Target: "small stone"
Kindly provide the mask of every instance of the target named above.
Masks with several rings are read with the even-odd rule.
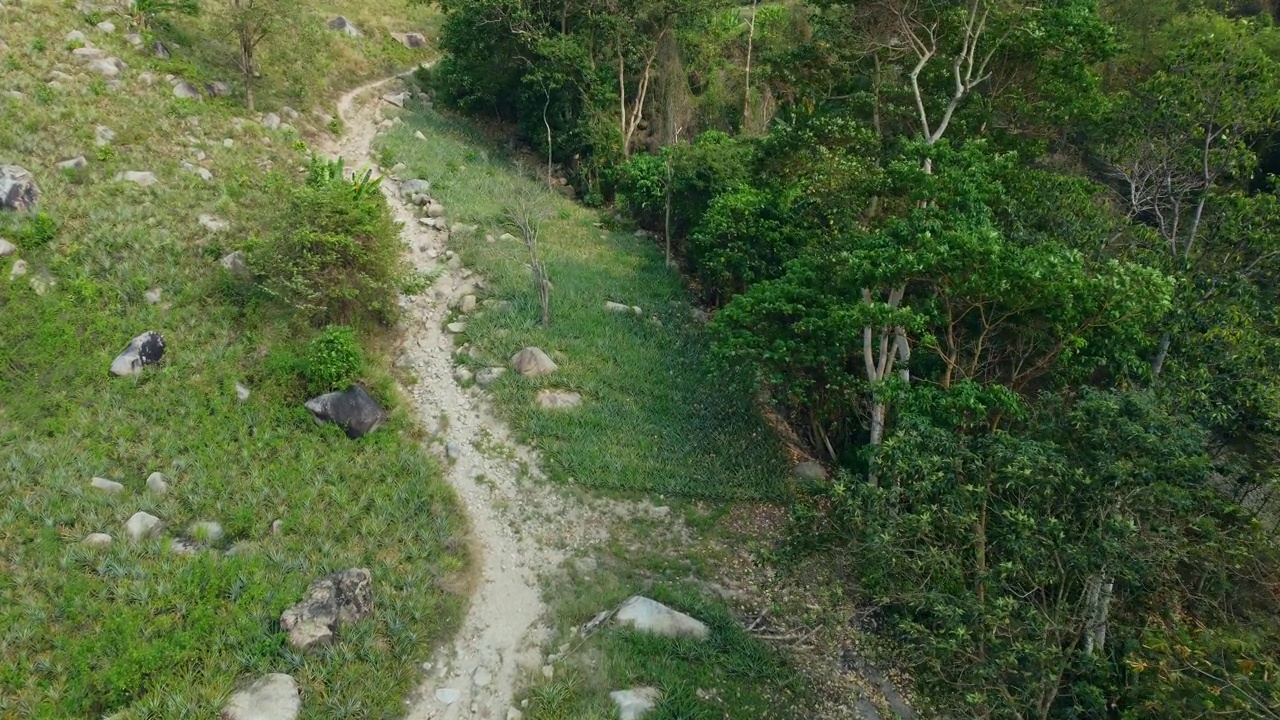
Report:
[[[210,544],[215,544],[222,540],[224,536],[224,529],[219,523],[211,521],[200,521],[194,523],[188,527],[186,535],[190,538],[203,543]]]
[[[553,680],[555,671],[553,665],[548,665],[541,666],[541,673],[544,678],[548,680]]]
[[[274,113],[269,113],[264,116],[262,123],[263,126],[269,129],[279,129],[282,121],[278,115]]]
[[[428,216],[434,218],[439,218],[445,216],[445,209],[441,204],[433,202],[428,205],[426,211]]]
[[[173,87],[173,95],[178,98],[182,99],[197,100],[201,100],[203,96],[200,92],[193,84],[184,81],[179,83]]]
[[[475,311],[477,304],[477,298],[473,295],[465,295],[460,302],[460,311],[465,314],[469,314]]]
[[[506,720],[523,720],[523,714],[518,708],[512,707],[508,709],[506,716]]]
[[[108,127],[98,124],[95,128],[95,144],[99,147],[107,146],[115,137],[115,132]]]
[[[85,537],[81,542],[86,546],[94,548],[104,548],[109,546],[113,540],[110,535],[103,533],[92,533]]]
[[[661,691],[650,687],[643,687],[626,690],[611,692],[610,697],[618,707],[619,715],[619,720],[639,720],[647,713],[656,707],[662,696]]]
[[[478,687],[487,687],[492,681],[492,674],[486,667],[478,667],[473,673],[472,677],[474,684]]]
[[[157,288],[152,289],[148,290],[144,293],[144,298],[147,303],[151,305],[156,305],[162,300],[162,290]]]
[[[155,537],[159,534],[161,527],[161,522],[159,518],[144,512],[138,512],[129,518],[125,526],[127,536],[135,542]]]
[[[412,49],[420,49],[426,47],[426,40],[424,36],[418,33],[411,32],[409,33],[392,33],[392,37],[406,47]]]
[[[461,454],[461,447],[456,443],[450,442],[446,444],[446,457],[451,460],[456,460],[460,458]]]
[[[281,109],[281,114],[287,119],[292,121],[296,120],[300,117],[300,113],[296,110],[288,106],[283,106]]]
[[[84,45],[88,42],[87,37],[81,30],[72,30],[65,35],[65,42],[69,44],[77,43]]]
[[[214,178],[211,172],[205,168],[201,167],[197,167],[194,171],[203,181],[208,182],[212,182]]]
[[[81,169],[88,165],[87,159],[83,156],[79,156],[56,163],[59,170],[68,171],[73,171]]]
[[[154,85],[157,79],[155,74],[149,71],[145,71],[138,76],[138,79],[144,84],[148,86]]]
[[[631,306],[610,301],[605,302],[606,311],[625,314],[632,312]]]
[[[821,481],[827,479],[827,472],[820,463],[814,462],[804,462],[796,465],[794,469],[794,473],[796,477],[802,480],[813,481]]]
[[[709,628],[699,620],[645,597],[637,595],[630,598],[622,604],[613,619],[619,624],[629,626],[639,631],[667,637],[687,637],[697,639],[706,639],[710,633]]]
[[[0,237],[0,258],[7,257],[15,254],[17,249],[15,245],[8,240]]]
[[[141,187],[149,187],[159,183],[159,181],[155,174],[149,171],[126,171],[116,175],[116,180],[119,181],[133,183]]]
[[[124,487],[121,483],[99,477],[94,477],[91,481],[92,487],[110,494],[116,494],[123,491]]]
[[[96,28],[100,31],[107,34],[114,33],[116,29],[115,25],[111,22],[105,20],[96,24]]]
[[[162,41],[156,39],[152,46],[152,53],[155,58],[166,60],[171,59],[171,53]]]
[[[310,411],[318,422],[332,422],[342,428],[349,438],[354,440],[376,431],[387,418],[387,414],[369,394],[365,389],[359,386],[353,386],[345,391],[327,393],[307,401],[304,406]]]
[[[517,240],[517,238],[509,233],[504,233],[498,237],[498,240],[502,242],[513,242]]]
[[[56,285],[56,280],[47,271],[43,271],[33,276],[29,281],[29,286],[37,295],[43,297]]]
[[[278,535],[283,532],[284,524],[283,520],[277,519],[272,522],[271,527],[271,531],[273,535]]]
[[[223,81],[212,81],[204,85],[206,91],[210,97],[225,97],[231,95],[231,86],[227,83]]]
[[[9,279],[11,281],[28,273],[28,263],[22,259],[17,259],[14,263],[10,270]]]
[[[416,139],[424,141],[428,138],[420,131],[416,131],[414,135]]]
[[[494,382],[506,372],[506,368],[496,367],[492,367],[480,371],[475,375],[476,384],[482,387],[486,387]]]
[[[247,402],[251,395],[250,389],[241,383],[235,383],[235,391],[238,402],[243,403]]]
[[[435,691],[435,697],[437,701],[446,706],[451,705],[457,702],[461,699],[461,690],[454,688],[440,688]]]
[[[467,324],[464,322],[454,322],[447,325],[447,330],[451,333],[458,334],[466,332]]]
[[[405,92],[401,92],[399,93],[390,93],[383,96],[383,100],[399,108],[403,108],[409,97],[409,93]]]
[[[230,138],[224,138],[222,142],[223,147],[229,149],[234,147],[234,140]]]
[[[131,32],[125,35],[125,39],[131,45],[138,48],[142,47],[144,43],[142,36],[140,34]]]
[[[105,77],[112,78],[120,74],[123,63],[117,58],[101,58],[93,60],[88,65],[89,69]]]
[[[294,679],[286,674],[275,673],[264,676],[232,695],[222,710],[220,716],[221,720],[295,720],[301,711],[301,702],[297,685]]]
[[[473,380],[473,375],[471,371],[465,367],[459,367],[455,369],[454,376],[459,385],[465,385]]]
[[[546,389],[539,391],[536,398],[540,407],[547,410],[572,410],[582,405],[582,397],[579,393],[561,390]]]
[[[146,481],[146,486],[149,492],[159,495],[163,495],[167,493],[169,489],[169,485],[166,476],[158,472],[153,472],[148,477]]]
[[[358,28],[343,16],[337,16],[328,21],[327,25],[329,29],[337,31],[352,37],[360,37],[362,34]]]
[[[163,336],[153,331],[148,331],[134,338],[126,348],[114,359],[110,368],[110,374],[120,377],[140,374],[145,366],[157,364],[163,357],[165,352],[165,342]]]
[[[252,272],[248,266],[247,259],[243,251],[237,250],[225,256],[219,260],[219,265],[236,277],[247,278],[251,276]]]
[[[671,512],[671,508],[667,506],[657,506],[652,509],[652,514],[656,517],[660,518],[669,516]]]
[[[424,195],[430,192],[431,185],[429,181],[421,179],[410,179],[401,184],[400,191],[401,198],[412,198],[416,195]]]
[[[512,356],[511,363],[514,369],[524,377],[535,377],[552,374],[558,369],[557,365],[542,349],[535,347],[528,347]]]
[[[220,233],[230,229],[230,224],[226,221],[221,219],[216,216],[205,214],[198,215],[198,224],[210,232]]]
[[[100,49],[86,46],[73,49],[71,54],[74,60],[81,63],[87,63],[98,59],[102,59],[106,57],[106,52]]]
[[[408,169],[406,164],[401,162],[402,163],[397,163],[392,167],[390,172],[394,175],[398,175],[404,172]]]

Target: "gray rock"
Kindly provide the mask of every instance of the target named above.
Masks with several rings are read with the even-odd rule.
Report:
[[[582,397],[579,393],[561,390],[543,389],[537,394],[536,398],[540,407],[547,410],[568,410],[578,408],[582,403]]]
[[[117,174],[116,179],[123,182],[130,182],[138,185],[142,187],[149,187],[159,183],[159,181],[155,174],[149,171],[127,171]]]
[[[290,642],[294,647],[305,650],[332,642],[335,632],[366,617],[371,613],[373,604],[372,578],[369,569],[348,569],[313,582],[308,588],[302,600],[284,612],[280,620],[281,627],[288,633]]]
[[[92,60],[88,65],[89,70],[109,78],[117,77],[121,72],[124,65],[122,61],[117,58],[112,57],[108,58],[101,58]]]
[[[402,173],[407,170],[407,165],[401,162],[396,164],[392,167],[390,172],[394,175],[398,176]]]
[[[467,324],[464,322],[455,322],[453,323],[449,323],[446,327],[450,333],[458,334],[466,332]]]
[[[148,70],[138,75],[139,81],[148,86],[153,85],[156,81],[156,75]]]
[[[164,60],[167,60],[171,58],[171,53],[162,41],[157,40],[153,42],[152,49],[152,55],[156,58]]]
[[[148,304],[153,305],[159,304],[162,300],[163,294],[162,290],[158,288],[153,288],[144,292],[144,299]]]
[[[114,33],[116,29],[114,23],[105,20],[96,24],[96,28],[100,31],[107,34]]]
[[[558,368],[557,364],[542,350],[536,347],[527,347],[511,357],[511,364],[518,373],[526,377],[535,377],[553,374]]]
[[[202,214],[198,216],[198,224],[202,227],[211,232],[219,233],[227,231],[230,227],[228,222],[210,214]]]
[[[283,520],[277,519],[272,522],[271,527],[271,533],[274,535],[278,535],[283,532],[284,524]]]
[[[416,195],[425,194],[429,193],[431,185],[429,181],[421,179],[410,179],[401,184],[400,193],[402,198],[411,198]]]
[[[296,110],[288,106],[283,106],[281,109],[281,114],[287,119],[291,121],[295,121],[300,118],[300,113]]]
[[[329,29],[337,31],[352,37],[361,37],[362,34],[358,28],[343,16],[337,16],[328,21],[327,25]]]
[[[135,542],[156,537],[160,532],[162,524],[159,518],[144,512],[138,512],[129,518],[125,526],[126,535]]]
[[[39,199],[41,192],[31,173],[21,166],[13,165],[0,165],[0,211],[31,211]]]
[[[82,155],[56,163],[59,170],[68,171],[75,171],[87,167],[88,163],[87,159]]]
[[[637,595],[624,602],[614,617],[615,623],[632,627],[641,632],[668,637],[685,637],[697,639],[706,639],[709,635],[709,629],[704,623],[690,616],[668,607],[651,599]]]
[[[269,129],[279,129],[282,123],[280,116],[274,113],[269,113],[264,116],[262,123],[263,126]]]
[[[98,124],[95,128],[95,145],[102,147],[111,143],[115,137],[115,132],[108,127]]]
[[[477,304],[477,300],[475,296],[470,294],[462,297],[459,307],[460,311],[465,314],[469,314],[475,311]]]
[[[238,402],[243,403],[248,401],[251,395],[250,389],[241,383],[235,383],[235,390]]]
[[[86,546],[94,548],[104,548],[109,546],[113,540],[110,535],[103,533],[92,533],[85,537],[81,542]]]
[[[80,43],[82,46],[88,43],[87,37],[81,30],[72,30],[66,34],[64,41],[69,44],[74,43]]]
[[[486,687],[491,683],[493,678],[490,670],[482,666],[475,669],[472,675],[473,683],[478,687]]]
[[[514,707],[511,707],[507,709],[506,720],[523,720],[524,716],[522,712],[518,709]]]
[[[473,380],[474,377],[471,371],[465,367],[459,367],[455,369],[454,374],[455,380],[461,385],[465,385]]]
[[[420,49],[425,48],[427,44],[424,36],[418,33],[412,32],[408,33],[392,33],[392,37],[406,47],[412,49]]]
[[[427,207],[426,211],[428,216],[434,218],[439,218],[445,216],[445,208],[439,203],[432,202]]]
[[[395,106],[396,107],[403,108],[409,99],[409,92],[401,92],[399,93],[390,93],[383,95],[383,100]]]
[[[482,387],[486,387],[494,382],[506,372],[506,368],[496,367],[491,368],[487,368],[478,372],[475,377],[477,385]]]
[[[156,364],[163,358],[165,351],[165,342],[163,336],[153,331],[148,331],[134,338],[125,350],[120,353],[114,360],[110,368],[110,374],[120,377],[140,374],[145,366]]]
[[[502,242],[512,242],[517,241],[517,238],[513,235],[509,233],[504,233],[498,237],[498,240]]]
[[[220,713],[221,720],[296,720],[301,710],[301,702],[297,685],[292,677],[286,674],[272,673],[257,679],[247,686],[232,695]]]
[[[204,87],[207,94],[211,97],[226,97],[230,95],[232,91],[231,85],[223,81],[212,81],[214,82],[205,83]]]
[[[435,691],[435,697],[437,701],[444,705],[451,705],[459,701],[461,697],[461,691],[456,688],[440,688]]]
[[[414,137],[419,140],[425,141],[427,139],[425,135],[420,131],[415,131]]]
[[[342,428],[350,439],[357,439],[377,430],[386,419],[387,414],[367,392],[363,387],[353,386],[345,391],[328,393],[307,401],[304,406],[314,415],[317,422],[332,422]]]
[[[189,526],[186,533],[187,537],[198,542],[208,544],[215,544],[221,541],[225,534],[223,527],[218,522],[208,521],[198,521]]]
[[[447,459],[456,460],[461,457],[461,447],[456,443],[450,442],[446,444],[445,450]]]
[[[126,34],[125,37],[126,41],[131,45],[137,48],[141,48],[145,42],[140,34],[131,32]]]
[[[93,477],[90,484],[94,488],[110,494],[117,494],[124,491],[124,487],[121,483],[99,477]]]
[[[610,301],[606,301],[605,306],[606,310],[613,313],[642,315],[643,311],[639,306],[630,306]]]
[[[158,472],[153,472],[148,477],[146,481],[146,486],[149,492],[159,495],[163,495],[167,493],[169,489],[169,485],[166,476]]]
[[[203,96],[197,88],[192,84],[184,81],[177,84],[173,87],[173,95],[178,98],[182,99],[201,100]]]
[[[794,473],[800,480],[817,481],[826,480],[828,476],[826,471],[820,463],[814,462],[804,462],[796,465],[794,469]]]
[[[618,707],[619,715],[619,720],[639,720],[646,714],[656,707],[662,696],[661,691],[651,687],[641,687],[627,690],[610,692],[610,697]]]
[[[237,250],[225,256],[219,260],[219,265],[238,278],[246,278],[251,277],[252,273],[248,265],[245,253],[241,250]]]
[[[46,271],[42,271],[32,277],[29,281],[30,288],[39,296],[43,297],[52,289],[56,286],[56,281],[53,276]]]
[[[0,237],[0,258],[11,256],[16,253],[17,249],[15,245],[8,240]]]
[[[96,60],[106,58],[106,53],[102,49],[85,46],[73,49],[71,52],[73,60],[83,64]]]
[[[9,280],[11,281],[28,273],[28,263],[22,259],[16,259],[11,269],[9,275]]]

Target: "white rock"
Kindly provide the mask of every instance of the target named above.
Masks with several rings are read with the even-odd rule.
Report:
[[[28,271],[28,264],[25,260],[19,259],[16,260],[11,268],[9,276],[10,281],[18,277],[26,275]]]
[[[109,546],[112,542],[112,537],[104,533],[92,533],[85,537],[82,541],[85,546],[96,548],[104,548]]]
[[[91,486],[99,490],[109,493],[114,494],[122,492],[125,488],[121,483],[99,477],[94,477],[91,481]]]
[[[478,372],[475,377],[476,383],[482,387],[486,387],[495,381],[506,372],[506,368],[496,367],[487,368]]]
[[[512,356],[511,363],[514,369],[524,377],[534,377],[547,375],[555,372],[558,368],[557,364],[542,350],[536,347],[527,347]]]
[[[241,383],[235,383],[235,390],[238,402],[243,403],[249,400],[251,393],[248,387],[247,387]]]
[[[120,74],[123,63],[117,58],[99,58],[91,61],[88,65],[89,69],[105,77],[111,78],[116,77]]]
[[[610,697],[618,707],[619,713],[619,720],[639,720],[647,713],[655,708],[662,695],[656,688],[646,687],[627,690],[611,692]]]
[[[506,720],[523,720],[523,714],[518,708],[512,707],[508,709],[506,716]]]
[[[260,678],[231,696],[227,704],[221,711],[221,720],[295,720],[301,711],[301,702],[297,685],[290,675],[275,673]]]
[[[623,304],[610,301],[606,301],[605,306],[606,310],[613,313],[643,315],[643,310],[639,306],[630,306]]]
[[[461,447],[456,443],[450,442],[446,444],[446,454],[447,458],[454,460],[458,459],[461,455]]]
[[[246,278],[252,275],[244,251],[238,250],[225,256],[219,260],[219,265],[237,277]]]
[[[211,232],[223,232],[229,229],[230,226],[228,222],[212,215],[206,214],[202,214],[198,216],[198,222],[202,227]]]
[[[582,397],[579,393],[561,390],[544,389],[538,392],[536,399],[540,407],[547,410],[568,410],[578,408],[582,403]]]
[[[106,52],[98,48],[88,47],[81,47],[73,49],[71,53],[74,60],[82,63],[86,63],[98,59],[102,59],[106,57]]]
[[[33,276],[29,281],[29,286],[37,295],[43,297],[56,285],[56,281],[51,275],[44,271]]]
[[[154,537],[159,534],[161,527],[160,519],[145,512],[138,512],[129,518],[125,526],[126,535],[135,542]]]
[[[230,138],[225,138],[222,142],[223,147],[228,149],[234,147],[234,140]]]
[[[271,527],[271,531],[273,535],[278,535],[283,532],[284,524],[283,520],[277,519],[272,522]]]
[[[276,113],[269,113],[264,116],[262,123],[263,126],[269,129],[279,129],[281,125],[281,118]]]
[[[142,36],[137,33],[129,33],[125,35],[125,40],[135,47],[142,47],[144,43]]]
[[[487,687],[492,681],[492,673],[486,667],[479,667],[473,672],[472,679],[476,687]]]
[[[147,290],[144,294],[144,299],[148,304],[155,305],[161,301],[163,293],[161,289],[157,288]]]
[[[477,302],[475,295],[466,295],[461,299],[460,306],[460,311],[465,314],[473,313],[476,308]]]
[[[66,171],[74,171],[86,167],[88,163],[86,158],[83,156],[79,156],[59,162],[57,164],[58,169]]]
[[[65,35],[65,42],[69,44],[72,43],[79,43],[83,45],[88,43],[87,36],[82,31],[76,30],[72,30]]]
[[[15,245],[6,239],[0,237],[0,258],[9,256],[14,254],[17,249]]]
[[[115,132],[108,127],[101,125],[97,125],[95,128],[95,144],[100,147],[108,145],[115,138]]]
[[[544,678],[548,680],[554,679],[555,670],[553,665],[548,664],[541,667],[541,673]]]
[[[151,171],[126,171],[116,175],[116,180],[126,182],[130,182],[138,185],[142,187],[151,187],[159,182],[158,178]]]
[[[461,690],[454,688],[441,688],[436,690],[435,695],[437,701],[445,705],[451,705],[457,702],[461,699]]]
[[[447,329],[450,333],[459,334],[466,331],[467,325],[465,322],[454,322],[447,325]]]
[[[624,602],[614,617],[616,623],[632,627],[639,631],[667,637],[687,637],[697,639],[706,639],[709,635],[709,628],[699,620],[645,597],[637,595]]]
[[[101,32],[110,34],[115,32],[116,28],[112,22],[104,20],[96,25],[96,28]]]
[[[146,486],[149,491],[155,494],[162,495],[168,493],[169,487],[166,476],[158,472],[153,472],[148,477],[146,481]]]
[[[193,84],[186,82],[180,82],[173,87],[173,95],[178,98],[183,99],[198,100],[202,100],[202,95],[199,90]]]
[[[461,385],[465,385],[473,379],[473,374],[467,367],[459,367],[455,369],[454,374],[455,380]]]
[[[428,138],[420,131],[416,131],[414,135],[416,139],[424,141]]]

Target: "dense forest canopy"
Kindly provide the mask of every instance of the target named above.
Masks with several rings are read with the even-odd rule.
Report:
[[[1280,560],[1275,493],[1280,437],[1280,202],[1277,197],[1280,37],[1270,4],[1112,0],[910,0],[739,2],[708,0],[443,0],[445,57],[432,78],[439,94],[464,110],[509,122],[593,204],[613,203],[660,237],[715,313],[713,327],[725,362],[753,367],[763,390],[815,454],[841,470],[797,505],[806,548],[845,559],[852,588],[881,611],[891,642],[927,705],[956,717],[1026,718],[1280,717]]]

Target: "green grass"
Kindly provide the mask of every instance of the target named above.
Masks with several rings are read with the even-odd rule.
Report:
[[[443,202],[452,221],[480,224],[478,234],[454,234],[451,243],[488,282],[485,295],[513,302],[513,312],[486,312],[469,319],[466,337],[481,360],[467,359],[473,365],[506,365],[510,356],[528,344],[544,348],[560,366],[558,373],[531,382],[509,373],[490,387],[498,405],[525,440],[542,451],[545,469],[557,478],[591,487],[719,499],[772,499],[784,496],[786,475],[779,443],[755,410],[742,378],[718,371],[711,363],[705,330],[692,318],[687,293],[651,242],[600,228],[598,214],[539,188],[539,184],[518,172],[466,124],[422,109],[405,117],[406,122],[382,136],[380,150],[383,163],[406,162],[412,174],[431,180],[433,194]],[[552,323],[542,328],[526,250],[520,242],[487,242],[486,235],[500,237],[507,202],[527,193],[538,193],[548,216],[541,226],[541,257],[552,283]],[[554,413],[538,410],[533,399],[538,389],[553,387],[580,392],[586,401],[578,411]],[[605,312],[606,300],[641,306],[644,317]],[[426,143],[413,137],[420,130],[430,139]]]
[[[0,235],[15,240],[33,275],[48,275],[58,283],[45,297],[34,294],[26,279],[7,280],[14,258],[0,260],[0,717],[210,718],[241,680],[267,672],[289,672],[300,682],[306,718],[398,718],[417,669],[459,622],[467,563],[462,516],[434,461],[423,452],[381,356],[371,352],[365,378],[394,414],[389,426],[359,443],[310,421],[299,380],[272,359],[304,350],[312,331],[222,278],[215,261],[251,237],[271,232],[280,200],[265,180],[265,164],[288,175],[305,160],[296,135],[231,124],[248,113],[233,99],[196,103],[174,100],[162,74],[179,70],[201,80],[227,77],[211,51],[218,42],[208,18],[192,21],[172,62],[155,61],[125,44],[123,19],[115,36],[97,34],[78,12],[47,0],[0,16],[4,86],[25,96],[0,98],[0,162],[21,164],[35,174],[44,192],[40,207],[50,220],[31,230],[22,218],[0,215]],[[276,624],[283,609],[298,600],[310,580],[352,566],[369,567],[374,575],[375,613],[323,652],[302,656],[290,650]],[[259,109],[280,101],[317,100],[403,59],[374,53],[355,72],[336,74],[341,55],[292,78],[311,82],[303,95],[287,89],[284,75],[266,74]],[[199,519],[221,522],[227,536],[217,547],[194,556],[174,555],[163,540],[131,545],[123,535],[124,521],[139,510],[163,519],[168,539]],[[169,342],[166,361],[136,380],[107,377],[112,357],[142,330],[159,330]],[[71,64],[62,37],[74,28],[129,64],[119,89]],[[296,66],[346,40],[326,37],[321,43],[290,45]],[[161,184],[145,189],[111,180],[122,170],[152,170]],[[216,179],[209,184],[180,168],[198,149]],[[154,470],[170,476],[171,492],[159,498],[146,492],[143,481]],[[195,221],[204,212],[231,222],[227,233],[211,234]],[[105,495],[87,486],[94,475],[124,483],[120,495]],[[97,531],[116,537],[108,550],[87,550],[79,540]],[[74,174],[55,171],[55,162],[83,153],[90,165]],[[96,148],[93,129],[100,123],[116,131],[110,147]],[[73,76],[59,91],[44,84],[55,68]],[[236,402],[236,381],[253,389],[248,403]],[[362,18],[362,3],[330,3]],[[150,287],[163,290],[161,305],[143,299]],[[151,88],[138,79],[145,69],[161,76]],[[319,133],[318,121],[304,116],[295,125]],[[323,14],[298,35],[313,38]],[[367,328],[363,339],[374,348],[380,337]],[[366,57],[360,43],[344,52]],[[359,42],[384,48],[384,37]]]

